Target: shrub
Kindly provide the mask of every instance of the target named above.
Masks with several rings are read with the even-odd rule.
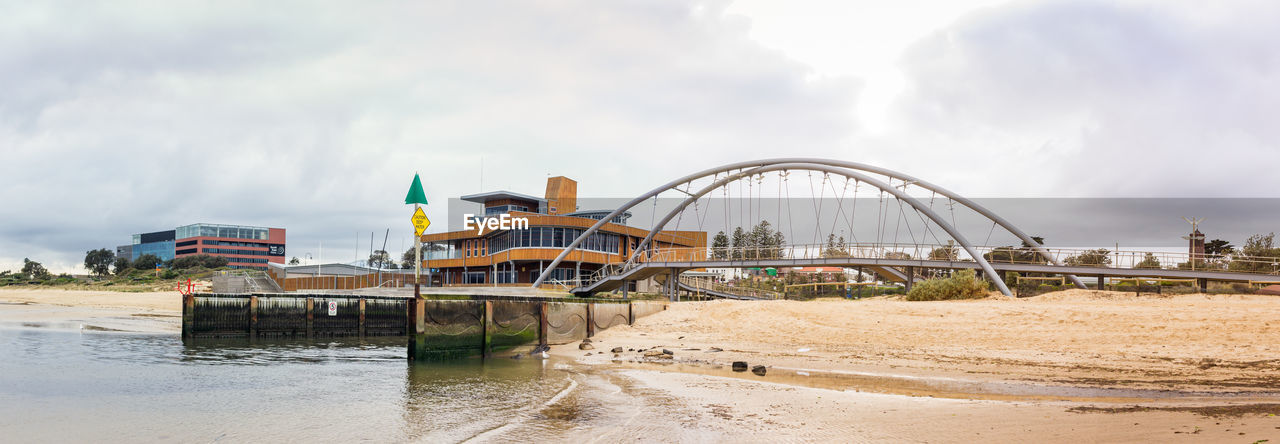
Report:
[[[196,254],[198,255],[186,256],[175,259],[171,262],[172,268],[184,270],[201,267],[211,269],[222,267],[228,265],[228,260],[224,257],[208,255],[209,254]]]
[[[969,299],[980,298],[986,296],[988,289],[987,283],[977,278],[974,270],[961,270],[954,273],[951,277],[931,279],[916,283],[906,297],[907,300],[916,301],[927,301]]]
[[[150,270],[155,268],[162,263],[160,258],[151,254],[143,254],[133,261],[133,267],[138,270]]]

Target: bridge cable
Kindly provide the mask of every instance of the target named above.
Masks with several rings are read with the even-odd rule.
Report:
[[[840,216],[845,216],[845,212],[843,210],[843,202],[847,194],[849,178],[846,175],[844,185],[840,193],[840,197],[838,202],[836,215],[833,215],[833,224],[831,230],[831,234],[834,234],[834,230],[836,227],[836,220],[840,220]],[[834,182],[833,180],[831,184],[833,192],[833,196],[835,195]],[[841,237],[843,241],[843,236],[841,236]]]
[[[860,185],[860,181],[855,180],[853,200],[853,205],[851,209],[848,227],[851,238],[854,244],[858,243],[854,228],[856,221],[856,210],[858,201],[857,200],[858,190]]]
[[[925,218],[924,215],[917,211],[919,217],[925,225],[926,233],[933,237],[935,241],[939,244],[941,244],[941,240],[938,237],[936,233],[932,231],[931,226],[931,220]],[[931,189],[930,205],[930,209],[932,212],[934,202],[936,198],[937,192]]]
[[[897,199],[899,208],[900,217],[900,221],[904,219],[906,220],[909,234],[912,240],[913,244],[918,245],[921,243],[914,237],[914,233],[912,228],[910,219],[906,217],[902,207],[902,201],[899,199]],[[918,215],[919,214],[919,210],[912,207]],[[927,240],[926,238],[921,240]]]
[[[785,187],[783,188],[786,195],[786,199],[788,210],[788,229],[791,241],[794,245],[796,238],[794,232],[793,209],[791,205],[791,200],[789,196],[789,170],[783,177],[783,182],[785,182]]]
[[[883,224],[884,202],[884,190],[880,189],[879,193],[878,212],[877,210],[876,243],[878,245],[883,244]]]
[[[779,171],[778,191],[775,195],[775,202],[776,214],[775,219],[778,224],[777,231],[781,234],[781,202],[776,200],[781,197],[782,191],[781,193],[782,181],[784,171]]]
[[[992,235],[997,224],[993,221],[992,226],[986,239],[983,244],[983,246],[990,246],[990,239]]]
[[[819,210],[815,216],[816,227],[814,235],[816,239],[814,243],[819,245],[821,249],[821,239],[819,238],[821,231],[821,215],[826,203],[824,203],[826,186],[829,178],[829,173],[823,172],[822,180],[820,184],[820,194],[817,201]]]
[[[814,187],[812,180],[812,171],[807,172],[810,188],[811,203],[814,209],[814,214],[820,215],[820,210],[817,202],[814,200],[815,196],[813,196],[812,191]],[[816,243],[817,231],[814,231],[814,238],[810,243]]]

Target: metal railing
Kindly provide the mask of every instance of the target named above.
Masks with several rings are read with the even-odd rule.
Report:
[[[712,280],[713,279],[681,275],[678,280],[683,284],[698,290],[723,293],[758,299],[785,299],[784,293],[770,290],[734,286]]]
[[[1237,254],[1213,256],[1192,254],[1154,251],[1064,248],[1044,248],[1048,255],[1040,254],[1028,248],[977,246],[973,249],[992,264],[1003,263],[1049,265],[1053,259],[1069,265],[1111,268],[1135,268],[1206,271],[1228,271],[1280,275],[1280,258],[1260,257]],[[973,262],[974,258],[959,245],[943,244],[854,244],[843,247],[833,247],[819,244],[772,247],[706,248],[667,248],[648,250],[637,256],[637,261],[627,265],[626,270],[647,262],[727,261],[790,260],[860,258]]]
[[[277,293],[283,291],[278,284],[267,272],[255,270],[235,269],[237,270],[226,270],[217,272],[217,276],[239,277],[243,278],[246,286],[251,292],[268,293]]]
[[[719,261],[731,263],[764,260],[791,260],[795,261],[848,258],[921,261],[975,262],[974,258],[961,246],[952,244],[859,244],[847,244],[843,247],[820,244],[787,245],[776,247],[734,247],[662,248],[643,251],[631,262],[608,264],[588,275],[579,278],[581,285],[589,285],[603,279],[629,271],[649,263]],[[1249,256],[1240,254],[1214,255],[1193,255],[1186,253],[1119,249],[1044,248],[1046,255],[1025,247],[993,246],[978,246],[973,249],[992,264],[1052,265],[1053,259],[1065,265],[1104,268],[1234,272],[1275,275],[1280,276],[1280,258]]]

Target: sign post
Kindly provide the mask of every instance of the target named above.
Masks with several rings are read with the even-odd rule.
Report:
[[[419,175],[415,172],[415,176],[409,189],[405,199],[405,204],[414,204],[416,209],[411,219],[411,221],[415,229],[415,279],[414,290],[415,298],[421,298],[420,283],[422,257],[421,246],[421,238],[424,231],[429,226],[430,222],[420,205],[424,205],[428,204],[425,194],[422,187]]]

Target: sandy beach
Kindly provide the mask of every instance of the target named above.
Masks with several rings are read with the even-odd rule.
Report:
[[[1095,441],[1252,442],[1280,437],[1280,324],[1280,299],[1267,296],[1227,295],[1142,296],[1107,292],[1070,291],[1034,298],[936,302],[910,302],[890,299],[753,302],[714,301],[672,304],[667,311],[598,333],[586,352],[574,344],[554,348],[555,353],[593,368],[589,373],[613,381],[617,392],[643,398],[666,398],[671,405],[661,411],[680,411],[716,439],[775,440],[779,439],[931,442],[1022,441],[1031,436],[1042,442]],[[767,367],[765,376],[729,370],[734,360]]]
[[[1072,291],[1018,300],[995,298],[968,301],[912,302],[891,299],[748,302],[724,301],[679,303],[630,325],[599,331],[586,351],[576,343],[553,347],[554,363],[572,373],[573,384],[525,420],[482,435],[480,441],[539,436],[562,441],[587,437],[604,442],[628,441],[1021,442],[1033,437],[1039,442],[1235,442],[1280,441],[1280,315],[1280,299],[1268,296],[1227,295],[1137,296],[1118,293]],[[177,333],[180,323],[180,298],[175,292],[127,293],[33,289],[0,291],[0,323],[15,327],[85,329]],[[765,366],[764,376],[730,369],[735,360]]]

